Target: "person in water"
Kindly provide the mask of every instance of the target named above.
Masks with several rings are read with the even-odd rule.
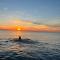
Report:
[[[19,40],[21,40],[21,36],[19,36]]]

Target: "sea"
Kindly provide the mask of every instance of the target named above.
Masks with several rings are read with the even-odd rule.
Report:
[[[60,33],[58,32],[34,32],[20,31],[14,31],[0,30],[0,60],[60,60]],[[19,41],[14,41],[20,37],[18,36],[21,36],[21,40]]]

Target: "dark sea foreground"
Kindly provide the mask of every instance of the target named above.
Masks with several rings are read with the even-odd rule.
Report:
[[[37,41],[33,40],[27,39],[24,40],[24,39],[20,41],[16,41],[7,39],[8,40],[0,40],[0,60],[60,60],[60,43],[56,44],[47,43],[38,41],[36,40]]]
[[[56,33],[58,32],[54,33],[49,32],[51,33],[47,32],[30,32],[16,31],[0,31],[0,60],[60,60],[60,33]],[[21,36],[23,40],[17,41],[13,40],[16,38],[18,38],[18,36]],[[25,39],[28,38],[30,39]]]

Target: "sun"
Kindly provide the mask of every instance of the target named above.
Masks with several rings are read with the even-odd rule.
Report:
[[[16,30],[19,31],[21,30],[21,27],[17,25],[16,26]]]
[[[22,30],[20,29],[22,28],[17,28],[18,31]]]

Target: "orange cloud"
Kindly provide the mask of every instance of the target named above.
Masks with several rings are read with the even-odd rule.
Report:
[[[41,25],[35,24],[30,21],[25,21],[27,20],[23,21],[25,20],[13,19],[11,19],[7,21],[2,21],[6,24],[4,25],[0,25],[0,31],[1,29],[6,30],[18,30],[31,31],[41,31],[54,32],[60,32],[60,27],[53,27],[45,25]]]
[[[29,31],[40,31],[53,32],[60,32],[60,28],[54,28],[43,25],[37,25],[33,26],[0,26],[0,29],[7,30],[16,30]]]

